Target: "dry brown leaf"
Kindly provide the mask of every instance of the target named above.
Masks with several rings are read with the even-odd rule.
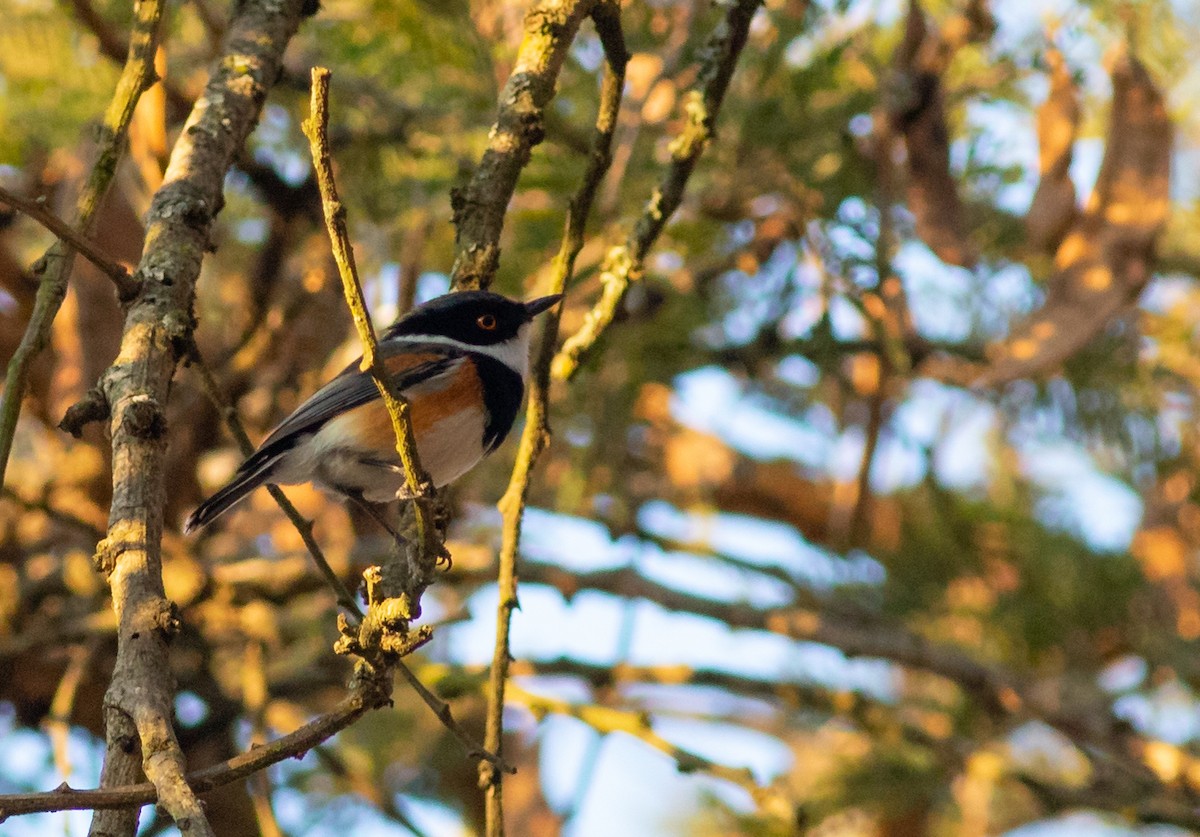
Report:
[[[1132,56],[1122,53],[1113,63],[1111,72],[1114,92],[1108,142],[1095,189],[1084,210],[1058,247],[1045,305],[1018,328],[1008,340],[992,349],[993,363],[975,380],[976,385],[991,386],[1051,371],[1097,336],[1115,316],[1134,301],[1151,276],[1154,262],[1154,244],[1165,223],[1169,207],[1169,184],[1172,129],[1162,94],[1143,65]]]
[[[1051,70],[1051,87],[1047,100],[1038,108],[1037,119],[1040,180],[1025,219],[1026,230],[1030,246],[1036,250],[1053,253],[1061,243],[1078,214],[1076,189],[1069,173],[1074,143],[1077,137],[1081,116],[1077,88],[1061,53],[1053,48],[1047,51],[1045,58]]]
[[[916,0],[911,0],[904,38],[897,50],[895,59],[896,91],[888,107],[891,130],[903,137],[907,154],[907,204],[915,219],[916,233],[940,259],[949,264],[970,267],[976,262],[977,254],[967,235],[964,207],[959,196],[957,183],[950,171],[949,153],[950,149],[941,76],[955,48],[973,37],[974,31],[968,18],[956,17],[947,23],[947,35],[929,31],[921,4]]]

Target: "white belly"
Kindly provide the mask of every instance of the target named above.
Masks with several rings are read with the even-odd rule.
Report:
[[[358,491],[370,502],[385,502],[395,499],[404,482],[398,456],[393,450],[385,459],[393,468],[370,464],[363,460],[379,457],[379,452],[350,448],[335,419],[283,456],[274,470],[271,481],[282,484],[295,484],[312,481],[321,487],[339,493]],[[438,488],[447,485],[472,468],[483,458],[484,418],[479,409],[461,411],[440,421],[418,439],[417,450],[421,464]]]

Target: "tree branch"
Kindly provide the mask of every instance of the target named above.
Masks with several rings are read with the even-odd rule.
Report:
[[[131,277],[127,269],[122,265],[113,260],[105,253],[89,238],[82,235],[45,207],[43,200],[30,200],[14,194],[0,186],[0,202],[4,202],[32,218],[60,239],[85,257],[114,282],[121,300],[131,300],[136,294],[139,286]]]
[[[165,4],[165,0],[138,0],[135,4],[135,27],[129,45],[125,66],[100,127],[98,157],[77,199],[75,227],[82,238],[87,238],[96,212],[106,195],[125,147],[128,129],[139,98],[155,81],[154,61]],[[34,272],[40,279],[33,310],[26,330],[8,365],[0,411],[0,484],[3,484],[31,364],[48,343],[51,327],[64,299],[76,252],[70,243],[61,240],[50,247],[36,263]]]
[[[502,754],[504,700],[510,659],[509,636],[512,611],[518,606],[516,563],[524,512],[533,466],[550,441],[548,406],[551,364],[561,315],[560,306],[547,313],[537,343],[537,354],[532,370],[525,425],[508,488],[498,504],[503,520],[498,579],[499,601],[496,620],[496,637],[490,673],[485,747],[496,754]],[[581,186],[569,205],[562,243],[553,264],[546,294],[563,294],[572,279],[575,260],[583,246],[587,219],[597,190],[611,162],[611,147],[620,105],[628,56],[620,23],[620,5],[614,0],[603,0],[595,5],[592,15],[604,46],[607,64],[601,86],[600,99],[589,161]],[[486,834],[500,837],[504,832],[501,777],[492,764],[480,762],[480,785],[486,789]]]
[[[910,0],[904,37],[895,52],[893,72],[885,88],[884,105],[886,119],[877,121],[876,164],[890,167],[895,139],[902,136],[906,148],[907,203],[914,217],[916,233],[944,262],[970,268],[978,259],[977,251],[967,235],[964,210],[957,183],[950,170],[950,137],[945,109],[943,78],[955,53],[968,42],[985,40],[996,27],[984,0],[971,0],[964,11],[949,18],[939,30],[931,30],[919,0]]]
[[[302,757],[306,752],[356,721],[369,710],[390,705],[390,677],[370,676],[365,665],[361,665],[350,693],[332,710],[287,735],[221,763],[188,774],[184,779],[192,792],[199,794],[245,778],[285,759]],[[130,808],[153,803],[160,799],[155,784],[146,782],[94,790],[75,790],[64,784],[52,791],[40,793],[0,795],[0,822],[11,816],[38,812],[93,809],[98,810]]]
[[[610,249],[601,266],[600,275],[603,291],[578,332],[567,339],[552,365],[553,377],[568,381],[613,321],[632,283],[642,279],[645,259],[671,216],[681,203],[685,187],[701,155],[714,135],[716,121],[739,55],[747,40],[750,24],[762,0],[736,0],[727,10],[725,16],[704,47],[704,57],[696,87],[685,99],[687,125],[671,144],[671,164],[624,244]]]
[[[951,365],[918,371],[947,378],[969,377],[975,387],[998,387],[1016,379],[1047,374],[1088,345],[1110,322],[1136,300],[1155,269],[1155,244],[1166,223],[1170,202],[1170,170],[1173,129],[1163,94],[1146,68],[1132,55],[1121,53],[1111,67],[1113,96],[1107,145],[1096,184],[1084,211],[1077,213],[1057,249],[1053,274],[1048,278],[1045,304],[1014,329],[1008,338],[989,348],[990,363],[979,369]]]
[[[708,617],[732,628],[766,631],[801,641],[816,642],[837,648],[848,656],[876,657],[946,678],[955,683],[996,719],[1035,717],[1057,729],[1095,757],[1120,762],[1129,774],[1155,781],[1132,753],[1135,739],[1127,724],[1111,714],[1111,699],[1099,692],[1075,694],[1071,704],[1049,699],[1034,684],[1000,665],[978,661],[957,648],[932,642],[899,624],[863,613],[849,616],[827,607],[787,607],[765,610],[741,603],[725,603],[686,593],[645,578],[631,567],[575,573],[550,564],[526,561],[522,570],[526,582],[548,584],[571,596],[584,589],[651,601],[668,610]],[[477,574],[480,584],[490,576],[485,569]]]
[[[97,546],[96,561],[109,579],[119,626],[117,660],[105,702],[106,752],[101,787],[125,784],[142,769],[183,834],[211,835],[212,831],[197,798],[184,779],[184,759],[171,724],[173,700],[167,643],[179,627],[173,605],[164,596],[161,560],[161,539],[164,498],[165,406],[176,365],[192,343],[194,291],[214,215],[221,204],[225,174],[256,121],[271,83],[278,77],[283,50],[300,23],[302,0],[245,0],[232,24],[224,52],[214,63],[209,81],[174,149],[164,179],[147,215],[146,246],[137,273],[143,289],[127,310],[118,361],[104,375],[99,385],[112,412],[113,496],[107,537]],[[112,815],[101,812],[93,819],[92,834],[132,834],[137,822],[136,810]],[[134,44],[143,45],[146,37],[134,37]]]
[[[553,96],[556,80],[579,27],[595,5],[597,0],[538,0],[526,14],[523,39],[512,71],[500,97],[497,119],[489,134],[488,146],[468,185],[451,193],[451,197],[456,233],[456,256],[451,275],[452,286],[458,289],[487,289],[499,265],[499,240],[508,206],[521,171],[528,163],[533,149],[544,138],[543,109]]]

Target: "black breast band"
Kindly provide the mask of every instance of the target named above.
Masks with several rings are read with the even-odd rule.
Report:
[[[482,387],[486,411],[484,442],[485,451],[490,452],[500,445],[511,430],[522,401],[524,388],[521,376],[504,363],[488,355],[475,352],[468,352],[478,371]]]

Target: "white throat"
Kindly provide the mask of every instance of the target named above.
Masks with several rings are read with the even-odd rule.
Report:
[[[529,364],[530,324],[526,323],[520,327],[516,336],[504,342],[486,346],[472,345],[443,335],[405,335],[393,338],[407,342],[420,343],[433,343],[447,345],[466,351],[487,355],[499,361],[522,377],[522,381],[528,378]]]

